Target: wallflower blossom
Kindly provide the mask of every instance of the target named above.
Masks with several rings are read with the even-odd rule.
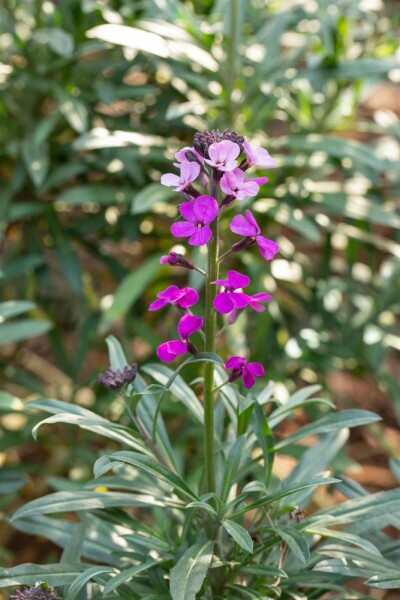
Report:
[[[171,226],[171,233],[176,237],[189,237],[189,244],[193,246],[200,246],[205,244],[212,238],[212,233],[208,225],[217,217],[219,209],[216,199],[207,195],[202,195],[190,201],[180,204],[179,209],[180,214],[187,221],[178,221]]]
[[[160,360],[164,362],[170,362],[174,360],[177,355],[182,355],[189,351],[190,352],[195,353],[196,351],[194,347],[190,342],[189,337],[201,329],[203,325],[203,318],[192,315],[185,315],[180,320],[178,326],[178,333],[180,337],[180,340],[174,340],[166,342],[160,345],[157,350],[157,355]]]
[[[260,235],[261,230],[250,210],[245,210],[245,216],[239,214],[233,218],[230,227],[232,232],[243,236],[247,238],[253,238],[256,243],[258,244],[260,252],[264,259],[268,260],[272,260],[280,248],[277,243]]]
[[[264,368],[261,363],[256,362],[248,363],[245,358],[235,356],[228,359],[225,364],[225,369],[233,369],[227,381],[232,382],[241,377],[243,381],[244,386],[248,389],[254,385],[256,377],[262,377],[264,374]]]
[[[174,191],[182,191],[186,189],[198,176],[200,172],[200,165],[196,162],[190,162],[186,161],[179,164],[180,170],[180,175],[169,173],[162,175],[161,180],[162,185],[170,187],[174,187]]]
[[[223,192],[229,196],[233,196],[235,198],[242,199],[248,197],[256,196],[259,191],[259,185],[265,184],[268,181],[267,177],[251,178],[253,179],[246,179],[243,170],[236,168],[232,171],[224,173],[220,181],[220,187]]]
[[[276,167],[276,160],[271,157],[266,149],[262,148],[253,149],[250,144],[246,137],[243,144],[243,148],[246,155],[249,166],[253,165],[264,168],[272,167]]]
[[[250,306],[254,310],[258,312],[262,312],[265,310],[265,306],[264,306],[260,303],[264,302],[268,302],[272,300],[272,296],[267,293],[261,292],[260,292],[250,296],[249,294],[248,299],[248,306]]]
[[[150,311],[156,311],[164,308],[168,303],[179,307],[185,309],[196,304],[199,298],[197,291],[189,287],[187,287],[180,289],[176,285],[172,285],[157,295],[157,299],[151,303],[148,309]]]
[[[239,145],[229,140],[223,140],[223,141],[216,143],[210,145],[208,149],[209,159],[205,159],[206,163],[220,171],[231,171],[236,168],[237,164],[237,160],[236,160],[240,153],[240,149]]]
[[[26,587],[21,590],[16,590],[9,596],[9,600],[62,600],[55,594],[54,590],[45,584],[38,584],[34,587]]]
[[[243,308],[248,305],[248,295],[242,292],[238,292],[237,290],[248,286],[250,282],[250,277],[241,274],[234,270],[229,270],[227,274],[227,280],[217,280],[211,283],[225,287],[224,291],[216,295],[214,302],[214,308],[220,313],[224,314],[229,313],[233,310],[239,308]]]

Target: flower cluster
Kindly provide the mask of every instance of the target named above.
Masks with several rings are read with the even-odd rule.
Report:
[[[104,386],[109,389],[114,391],[118,391],[135,380],[137,372],[137,364],[133,363],[132,365],[126,366],[122,369],[114,369],[110,368],[106,371],[98,375],[98,381]]]
[[[180,173],[166,173],[161,178],[161,183],[181,193],[183,201],[178,205],[179,217],[171,226],[171,233],[176,238],[188,238],[189,246],[209,246],[214,243],[218,249],[218,241],[212,238],[217,236],[219,218],[223,212],[235,202],[257,195],[261,186],[268,182],[267,177],[246,177],[246,171],[253,166],[267,168],[273,167],[277,164],[264,148],[253,148],[249,141],[235,132],[213,130],[196,133],[192,147],[186,146],[176,153],[174,165]],[[250,277],[233,270],[228,270],[225,278],[210,278],[210,268],[207,274],[181,254],[172,252],[167,256],[163,256],[160,263],[200,270],[206,278],[206,294],[212,294],[212,304],[208,305],[217,313],[226,316],[227,325],[234,323],[241,312],[249,308],[259,312],[265,310],[265,304],[273,298],[263,291],[252,295],[244,291],[250,284]],[[171,362],[179,355],[188,353],[197,354],[197,349],[189,338],[198,332],[204,337],[207,350],[207,335],[201,330],[211,316],[207,313],[204,319],[191,312],[199,299],[198,293],[190,287],[179,288],[173,285],[160,292],[149,307],[150,311],[160,310],[167,305],[174,305],[182,315],[178,325],[179,338],[162,343],[158,348],[157,355],[164,362]],[[244,214],[235,215],[230,224],[231,232],[242,237],[229,250],[216,260],[219,264],[223,258],[256,244],[265,260],[272,260],[278,251],[278,244],[264,237],[254,216],[250,210],[245,210]],[[250,388],[254,385],[256,377],[264,376],[264,367],[259,363],[247,362],[245,358],[236,356],[228,359],[225,365],[227,370],[232,370],[227,381],[233,381],[242,376],[244,386]],[[207,287],[215,289],[207,293]],[[218,277],[218,266],[215,273]]]
[[[46,584],[42,584],[34,587],[26,587],[21,590],[17,590],[9,596],[9,600],[61,600],[54,592],[51,587],[46,586]]]

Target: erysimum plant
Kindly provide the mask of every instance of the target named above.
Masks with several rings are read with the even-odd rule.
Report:
[[[13,598],[43,597],[43,582],[56,588],[54,593],[68,600],[79,598],[115,598],[165,600],[281,598],[285,600],[368,598],[368,586],[360,594],[346,584],[359,577],[371,588],[399,587],[399,547],[382,528],[397,524],[400,513],[400,491],[396,490],[372,494],[339,474],[335,459],[345,443],[349,428],[378,421],[376,414],[361,410],[333,411],[332,403],[315,395],[318,385],[300,389],[283,405],[273,397],[274,385],[264,385],[265,365],[246,356],[219,356],[224,330],[234,323],[243,311],[264,311],[272,297],[260,289],[254,293],[249,276],[228,267],[233,254],[254,246],[268,262],[278,253],[278,243],[265,237],[250,209],[242,210],[241,201],[255,196],[267,177],[247,177],[250,167],[270,168],[276,165],[265,149],[257,148],[233,131],[196,133],[193,145],[176,153],[176,172],[163,175],[160,181],[180,193],[179,218],[171,226],[172,235],[192,247],[205,247],[208,261],[200,267],[193,256],[171,251],[160,262],[187,272],[196,270],[204,283],[197,289],[171,284],[152,301],[149,311],[162,311],[171,304],[177,311],[176,339],[162,341],[157,350],[159,363],[142,366],[128,364],[118,340],[108,337],[111,367],[99,376],[99,381],[123,400],[130,425],[114,423],[84,408],[50,399],[32,401],[29,406],[52,414],[34,428],[58,422],[70,423],[119,443],[125,449],[101,455],[94,466],[94,478],[81,489],[73,487],[30,502],[13,514],[12,521],[17,529],[46,536],[64,548],[60,562],[52,565],[22,565],[0,572],[1,585],[37,585],[18,592]],[[163,419],[166,399],[181,402],[205,443],[192,460],[171,441],[172,426]],[[317,403],[326,411],[324,416],[283,437],[278,426],[298,409]],[[322,487],[339,490],[349,499],[335,507],[316,511],[312,501],[315,490]],[[220,215],[237,207],[229,230],[239,238],[231,245],[225,246],[226,232],[219,230]],[[273,462],[278,453],[292,456],[294,468],[282,477]],[[183,375],[201,369],[194,381],[186,382]],[[50,515],[77,513],[75,520]],[[312,445],[298,443],[312,435]]]

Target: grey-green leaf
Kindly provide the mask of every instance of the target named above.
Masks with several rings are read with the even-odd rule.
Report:
[[[204,543],[199,543],[192,546],[185,552],[177,563],[170,572],[170,592],[173,600],[195,600],[196,595],[201,589],[211,563],[213,552],[213,542],[208,542]]]
[[[235,541],[241,548],[248,552],[253,552],[253,541],[250,535],[246,529],[237,523],[233,521],[229,520],[224,520],[222,523],[223,526],[228,533]]]
[[[275,530],[284,542],[285,542],[296,557],[299,560],[305,564],[307,564],[310,558],[310,553],[306,538],[303,533],[293,528],[277,528]]]

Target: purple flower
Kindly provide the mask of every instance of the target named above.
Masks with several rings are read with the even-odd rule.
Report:
[[[249,179],[245,179],[245,174],[240,168],[236,168],[231,171],[224,173],[221,179],[220,184],[221,190],[228,195],[240,199],[257,195],[259,190],[259,186],[269,181],[266,177],[262,177]]]
[[[248,363],[244,358],[236,356],[229,358],[225,364],[226,369],[233,369],[229,377],[229,381],[232,382],[242,376],[244,386],[248,389],[254,385],[256,377],[262,377],[264,374],[264,368],[261,363],[256,362]]]
[[[175,155],[175,157],[178,161],[178,163],[189,162],[198,162],[203,165],[204,159],[194,147],[187,146],[178,151]],[[174,165],[177,166],[179,165]]]
[[[224,314],[229,313],[235,309],[243,308],[249,304],[249,297],[246,293],[235,291],[248,286],[250,282],[250,277],[241,274],[234,270],[230,270],[227,274],[228,280],[217,280],[211,283],[225,287],[224,288],[224,292],[218,293],[214,300],[214,308],[220,313]]]
[[[178,326],[178,332],[181,339],[179,340],[173,340],[160,345],[157,350],[157,355],[160,360],[164,362],[170,362],[174,360],[177,355],[182,355],[189,351],[194,351],[194,348],[189,339],[190,336],[200,330],[203,325],[203,318],[192,315],[185,315],[180,320]]]
[[[160,264],[168,264],[172,266],[181,266],[190,270],[193,270],[195,267],[193,263],[189,260],[185,258],[185,256],[179,253],[174,252],[170,252],[170,254],[160,258]]]
[[[204,159],[208,164],[220,171],[232,171],[238,165],[236,160],[240,153],[240,149],[239,145],[229,140],[224,140],[220,142],[211,144],[208,149],[209,159]]]
[[[261,255],[267,260],[272,260],[280,248],[277,243],[260,235],[261,231],[253,215],[250,210],[245,210],[245,216],[238,215],[233,218],[230,227],[231,231],[245,237],[252,238],[258,244]]]
[[[198,176],[200,172],[200,165],[196,162],[191,162],[185,161],[180,164],[180,176],[170,173],[164,174],[161,178],[161,184],[170,187],[174,187],[175,191],[182,191],[190,185]]]
[[[246,154],[249,165],[253,165],[265,168],[272,167],[276,167],[276,161],[269,154],[267,150],[262,148],[252,149],[249,142],[246,138],[243,145],[245,154]]]
[[[200,246],[206,244],[212,236],[211,230],[208,226],[218,215],[219,208],[216,199],[207,195],[202,195],[190,201],[180,204],[179,209],[180,214],[187,221],[178,221],[171,226],[171,233],[176,237],[189,237],[189,244],[193,246]]]
[[[158,299],[152,302],[149,307],[148,311],[154,311],[162,309],[168,304],[172,304],[185,309],[195,304],[199,298],[197,291],[189,287],[179,289],[176,285],[172,285],[157,295]]]

